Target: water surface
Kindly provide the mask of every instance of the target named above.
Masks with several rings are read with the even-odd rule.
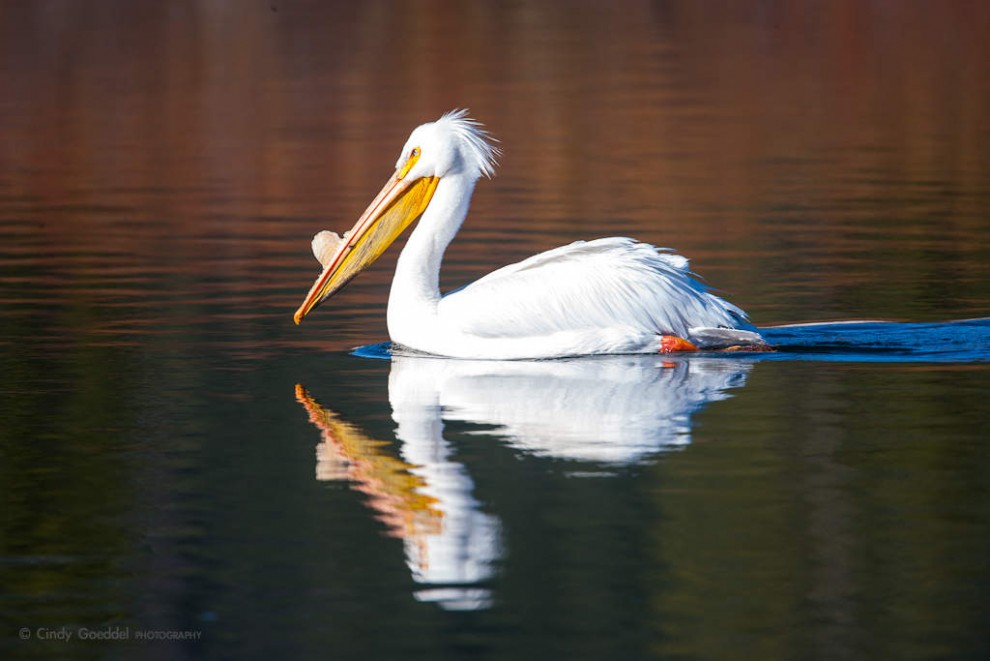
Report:
[[[738,658],[986,658],[990,653],[990,463],[989,430],[990,204],[990,12],[978,2],[817,4],[603,3],[279,2],[256,3],[6,3],[0,11],[0,648],[3,658]],[[316,230],[348,228],[387,176],[410,129],[454,107],[470,107],[506,151],[497,178],[479,184],[469,219],[448,253],[441,284],[452,289],[504,264],[573,240],[621,234],[677,249],[718,292],[747,310],[780,351],[766,354],[622,357],[504,363],[436,360],[353,349],[387,342],[384,313],[395,250],[296,328],[290,319],[318,269],[307,244]],[[40,630],[112,629],[199,632],[187,642],[39,640]]]

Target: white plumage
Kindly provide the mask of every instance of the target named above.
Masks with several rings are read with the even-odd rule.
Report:
[[[627,238],[615,237],[575,243],[551,250],[498,270],[441,300],[437,312],[441,325],[459,329],[461,333],[484,338],[527,337],[558,338],[555,355],[656,352],[658,334],[673,335],[691,340],[693,327],[749,328],[742,310],[707,291],[689,272],[685,258]]]
[[[413,131],[400,156],[396,174],[341,245],[338,263],[368,235],[378,230],[368,227],[377,217],[387,218],[394,207],[382,208],[396,200],[419,179],[436,184],[423,202],[422,215],[398,261],[388,306],[388,327],[392,341],[425,353],[462,358],[519,359],[614,353],[654,353],[662,350],[662,336],[682,338],[705,350],[739,346],[758,348],[767,347],[742,310],[712,293],[691,274],[685,257],[627,238],[609,238],[572,243],[500,269],[442,298],[439,291],[439,272],[443,253],[465,219],[476,180],[492,175],[498,152],[481,126],[466,116],[466,111],[454,111]],[[297,320],[334,291],[326,282],[336,266],[331,262],[297,314]]]

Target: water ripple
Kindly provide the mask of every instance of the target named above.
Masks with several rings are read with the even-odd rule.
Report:
[[[777,352],[704,354],[705,356],[744,357],[750,360],[813,360],[847,362],[904,362],[979,363],[990,362],[990,317],[937,323],[868,321],[831,322],[782,326],[760,329],[765,338],[777,348]],[[356,356],[374,359],[390,359],[394,351],[391,343],[383,342],[355,348],[352,353]]]

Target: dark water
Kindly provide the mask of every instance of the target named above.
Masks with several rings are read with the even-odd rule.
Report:
[[[4,658],[899,658],[990,657],[990,108],[990,5],[964,2],[696,3],[306,3],[268,2],[23,2],[0,7],[0,654]],[[470,216],[446,261],[443,284],[453,288],[505,263],[576,239],[625,234],[682,251],[711,285],[745,309],[781,350],[773,354],[621,357],[506,363],[441,360],[386,354],[384,308],[396,250],[297,328],[290,319],[318,268],[307,246],[314,231],[348,228],[388,174],[404,138],[416,124],[463,105],[490,127],[506,152],[497,179],[479,184]],[[145,631],[193,636],[193,641],[137,640]],[[80,640],[84,630],[128,635],[128,640]]]

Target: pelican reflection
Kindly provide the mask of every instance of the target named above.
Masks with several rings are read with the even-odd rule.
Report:
[[[470,361],[394,355],[389,380],[389,397],[401,441],[402,420],[416,412],[435,420],[438,435],[440,420],[476,423],[489,428],[475,433],[498,436],[513,447],[540,456],[617,465],[635,462],[660,450],[686,445],[691,441],[691,416],[705,404],[726,398],[728,389],[742,386],[753,363],[739,359],[695,357],[685,358],[663,358],[655,356],[603,356],[550,361]]]
[[[550,361],[469,361],[393,354],[388,385],[397,449],[389,441],[375,440],[315,400],[301,385],[295,394],[323,435],[317,449],[316,479],[348,480],[369,497],[368,503],[390,534],[403,539],[407,564],[418,589],[414,596],[449,609],[487,608],[492,599],[487,586],[502,555],[501,524],[496,516],[483,510],[474,493],[474,485],[465,465],[452,460],[453,449],[443,433],[444,422],[459,421],[479,426],[473,434],[494,437],[525,454],[568,460],[577,476],[642,461],[663,450],[683,447],[691,441],[691,416],[707,403],[729,397],[728,390],[742,386],[753,363],[742,359],[693,357],[610,356]]]

